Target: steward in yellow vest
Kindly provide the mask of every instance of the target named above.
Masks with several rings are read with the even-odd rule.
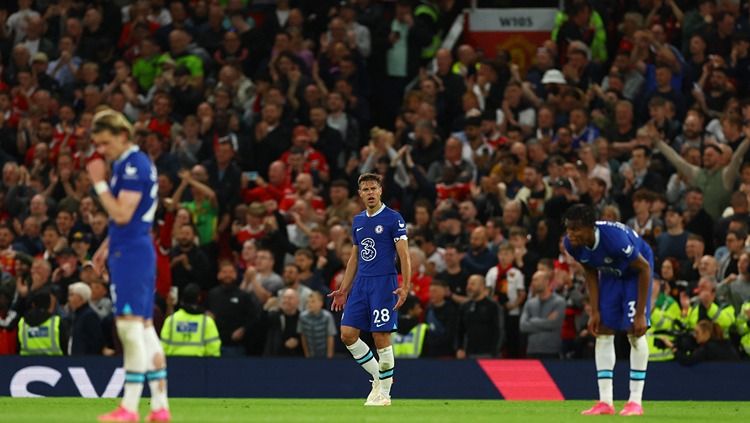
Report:
[[[59,316],[50,314],[51,302],[51,294],[45,288],[32,294],[30,301],[30,308],[20,320],[18,326],[19,355],[36,355],[59,356],[63,355],[63,350],[61,346],[66,344],[66,326]]]
[[[729,331],[735,322],[735,310],[733,306],[729,305],[722,307],[715,303],[716,297],[716,285],[711,281],[702,278],[698,285],[698,303],[688,308],[683,305],[680,319],[688,329],[694,329],[699,321],[706,319],[718,324],[722,329],[725,339],[729,338]]]
[[[662,292],[658,296],[652,310],[650,318],[651,326],[647,332],[647,338],[649,349],[649,361],[665,361],[672,360],[674,357],[673,350],[657,340],[661,338],[665,338],[671,342],[675,341],[672,331],[676,329],[675,324],[681,318],[680,308],[676,301],[670,296]]]
[[[429,326],[424,323],[419,323],[419,318],[422,314],[423,310],[418,299],[413,296],[409,296],[405,301],[399,313],[398,330],[391,335],[391,340],[395,357],[406,358],[417,358],[421,355],[424,343],[425,336]]]
[[[741,336],[740,341],[740,345],[742,349],[746,355],[750,356],[750,301],[743,303],[740,312],[737,316],[736,323],[737,330],[739,335]]]
[[[220,357],[221,340],[214,319],[205,313],[204,309],[198,304],[200,289],[197,284],[190,284],[184,289],[182,297],[182,308],[167,318],[164,323],[161,333],[161,340],[166,356],[216,357]]]

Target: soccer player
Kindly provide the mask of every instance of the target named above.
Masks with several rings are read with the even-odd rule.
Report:
[[[96,266],[100,271],[106,259],[109,268],[117,331],[123,346],[125,375],[124,395],[120,406],[114,411],[99,417],[99,422],[140,422],[138,407],[145,379],[148,380],[152,396],[151,412],[145,421],[154,422],[167,422],[171,420],[166,392],[166,362],[161,344],[152,323],[153,302],[155,287],[155,252],[150,233],[157,205],[157,171],[147,156],[132,143],[133,127],[121,113],[106,109],[95,114],[92,124],[92,138],[97,150],[112,166],[112,176],[109,184],[106,180],[107,166],[100,158],[87,163],[87,170],[101,203],[109,216],[109,235],[93,258]]]
[[[626,330],[631,347],[630,358],[630,398],[619,415],[631,416],[644,414],[641,403],[648,359],[648,346],[645,334],[648,328],[649,302],[652,282],[653,254],[649,245],[630,228],[618,222],[595,221],[594,209],[584,205],[574,205],[565,214],[566,235],[564,239],[565,249],[584,267],[591,308],[588,329],[596,338],[595,355],[600,401],[590,409],[583,411],[583,415],[595,415],[614,414],[612,381],[615,359],[614,332],[620,330]]]
[[[339,289],[328,295],[333,298],[332,307],[334,311],[344,309],[341,324],[341,338],[356,361],[373,377],[372,388],[365,405],[370,406],[387,406],[391,404],[390,395],[395,363],[390,334],[397,329],[397,310],[404,302],[410,289],[411,268],[406,227],[406,223],[399,213],[385,206],[381,201],[382,189],[381,176],[365,172],[358,179],[359,194],[367,209],[354,217],[352,227],[353,248]],[[359,338],[360,330],[372,332],[380,362],[376,360],[368,345]],[[402,287],[398,286],[395,262],[397,253],[400,260],[403,280]]]

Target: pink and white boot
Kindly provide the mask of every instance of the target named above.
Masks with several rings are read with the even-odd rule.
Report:
[[[615,415],[615,410],[613,406],[605,402],[600,401],[595,404],[591,409],[585,410],[580,413],[583,415]]]

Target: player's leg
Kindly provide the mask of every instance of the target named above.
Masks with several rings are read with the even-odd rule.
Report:
[[[630,345],[630,381],[629,385],[630,391],[629,399],[620,414],[623,415],[643,415],[642,398],[646,375],[649,355],[648,344],[646,335],[636,337],[633,333],[632,326],[638,294],[638,280],[630,280],[625,285],[625,294],[624,303],[627,313],[624,317],[623,326],[628,328],[628,338]],[[646,305],[646,315],[650,316],[650,300]],[[650,298],[651,292],[651,284],[649,284],[649,293],[647,298]]]
[[[117,410],[99,417],[99,422],[139,422],[138,405],[141,397],[144,384],[147,361],[144,346],[144,322],[141,317],[131,316],[119,316],[116,321],[116,329],[123,346],[124,368],[126,373],[123,398],[120,406]]]
[[[148,382],[151,393],[151,412],[145,421],[150,422],[167,422],[171,420],[167,395],[167,369],[165,355],[160,340],[152,323],[149,319],[146,323],[144,334],[144,339],[147,358],[147,369],[146,378]]]
[[[393,293],[398,287],[397,277],[393,275],[383,280],[377,281],[370,293],[371,315],[370,329],[372,333],[379,357],[379,373],[380,387],[383,398],[382,405],[388,405],[390,401],[390,395],[395,367],[395,360],[391,340],[391,332],[396,330],[398,317],[395,307],[398,297]]]
[[[373,377],[373,380],[378,380],[378,363],[373,353],[368,345],[359,338],[360,330],[366,330],[370,328],[369,317],[369,306],[364,285],[367,285],[367,280],[363,278],[357,278],[353,286],[352,292],[347,300],[341,322],[341,339],[357,363],[368,373]]]
[[[600,278],[599,285],[599,306],[601,321],[595,345],[595,359],[597,374],[597,381],[599,393],[599,402],[590,409],[586,410],[581,414],[588,415],[614,414],[613,397],[613,372],[616,360],[614,337],[614,329],[620,325],[621,291],[617,281]]]

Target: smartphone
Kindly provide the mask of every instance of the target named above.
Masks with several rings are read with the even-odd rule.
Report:
[[[242,174],[247,178],[248,181],[253,181],[257,180],[258,176],[259,176],[257,171],[247,171]]]

